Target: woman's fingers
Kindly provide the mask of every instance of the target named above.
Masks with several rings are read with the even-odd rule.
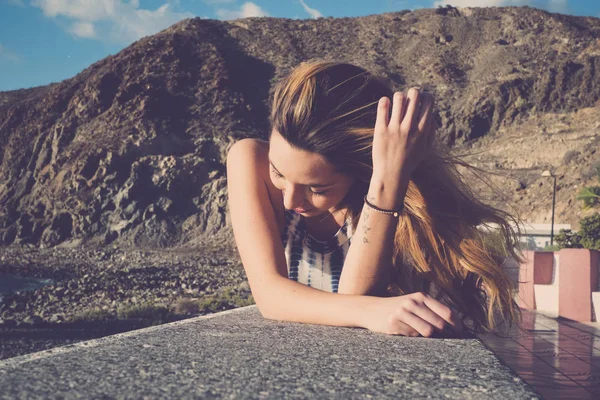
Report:
[[[424,131],[427,127],[429,122],[432,117],[432,112],[434,103],[434,99],[432,95],[428,93],[421,93],[415,88],[410,88],[407,95],[401,92],[395,92],[392,99],[392,108],[390,116],[390,101],[387,97],[383,97],[379,100],[377,117],[375,127],[379,129],[387,128],[390,124],[398,124],[406,132],[411,132],[416,128],[420,131]]]
[[[420,116],[418,129],[425,135],[425,139],[428,147],[432,146],[435,136],[435,132],[433,111],[434,107],[434,99],[432,95],[427,93],[423,93],[424,98],[421,104]]]
[[[401,128],[407,132],[411,132],[417,124],[418,120],[418,111],[420,99],[420,95],[419,90],[415,88],[411,88],[408,92],[407,99],[407,105],[406,112],[401,124]]]
[[[397,126],[399,126],[404,116],[406,109],[406,94],[399,92],[395,92],[393,98],[393,105],[391,117],[390,124],[394,124]]]
[[[407,323],[402,321],[399,317],[395,317],[390,319],[391,324],[389,326],[388,334],[407,336],[418,336],[420,333]]]
[[[432,117],[432,112],[434,100],[432,95],[428,93],[421,93],[421,103],[419,109],[418,126],[419,131],[423,132],[427,127],[428,122]]]
[[[409,311],[416,315],[429,324],[441,331],[447,328],[448,322],[437,313],[429,307],[425,302],[426,298],[430,296],[423,293],[415,294],[411,301],[407,302],[404,308]],[[441,307],[446,307],[444,306],[440,303]],[[450,308],[446,311],[450,312]]]
[[[430,323],[419,315],[415,314],[416,313],[409,311],[405,311],[401,317],[403,322],[418,332],[421,336],[426,337],[431,337],[435,332],[435,326]]]
[[[436,329],[442,333],[450,326],[456,332],[463,332],[462,324],[457,315],[448,307],[424,293],[415,293],[410,301],[404,304],[401,318],[402,322],[406,323],[425,337],[430,337],[436,333]]]
[[[383,131],[387,129],[389,118],[389,99],[386,97],[381,97],[378,103],[377,114],[375,126],[375,130]]]
[[[462,324],[457,314],[450,309],[450,308],[438,301],[427,295],[426,294],[423,301],[426,306],[432,311],[447,322],[457,332],[463,332]]]

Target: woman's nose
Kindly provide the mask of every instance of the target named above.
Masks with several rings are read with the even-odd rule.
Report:
[[[305,207],[307,202],[305,201],[304,194],[299,188],[290,187],[284,190],[284,207],[287,209],[292,210],[298,207]]]

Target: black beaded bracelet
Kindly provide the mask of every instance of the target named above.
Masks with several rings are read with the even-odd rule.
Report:
[[[403,210],[404,206],[397,210],[387,210],[381,209],[377,207],[370,203],[367,199],[367,195],[365,195],[364,200],[367,206],[378,212],[390,215],[392,215],[397,218]]]

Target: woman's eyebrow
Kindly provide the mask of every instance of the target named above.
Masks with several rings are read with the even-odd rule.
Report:
[[[334,184],[320,184],[317,183],[313,184],[308,184],[304,186],[317,187],[324,187],[331,186]],[[269,162],[270,164],[277,173],[283,176],[279,171],[273,164],[271,160],[269,158]]]

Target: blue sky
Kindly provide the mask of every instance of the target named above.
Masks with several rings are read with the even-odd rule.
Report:
[[[126,47],[139,38],[156,33],[182,19],[196,17],[226,20],[255,16],[264,16],[306,19],[324,17],[353,17],[411,9],[435,7],[440,4],[452,4],[456,6],[492,6],[525,5],[568,14],[600,17],[600,2],[595,0],[343,0],[255,0],[251,2],[235,0],[0,0],[0,91],[31,87],[57,82],[73,76],[93,63]]]

